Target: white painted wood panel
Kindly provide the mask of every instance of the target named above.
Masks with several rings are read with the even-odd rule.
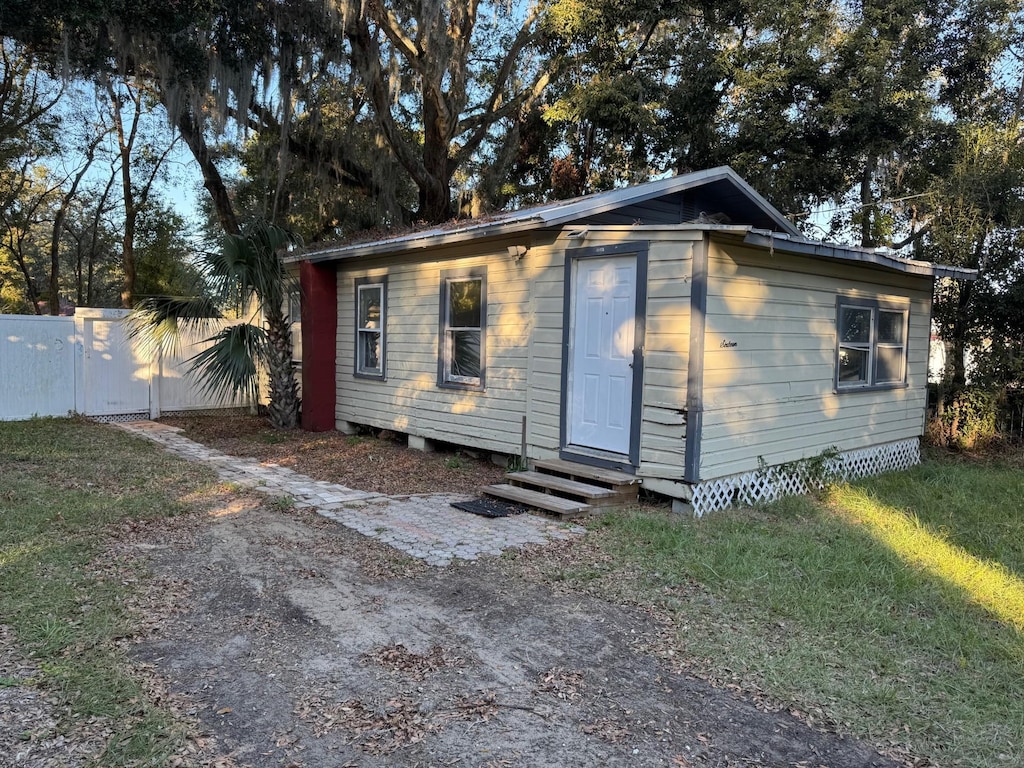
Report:
[[[139,354],[128,339],[123,322],[128,310],[80,310],[75,318],[81,321],[83,345],[81,372],[84,401],[79,410],[88,416],[106,416],[150,411],[150,389],[152,357]]]
[[[581,259],[576,262],[572,367],[570,375],[569,417],[569,442],[574,445],[604,450],[623,455],[628,454],[630,446],[633,380],[633,360],[637,266],[636,255]]]

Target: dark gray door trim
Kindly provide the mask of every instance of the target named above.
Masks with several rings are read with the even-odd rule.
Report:
[[[565,253],[563,301],[560,430],[561,458],[582,463],[633,472],[639,465],[642,418],[644,353],[646,321],[648,257],[649,245],[647,241],[582,248],[567,249]],[[570,332],[574,268],[578,260],[635,254],[636,262],[635,330],[632,368],[633,372],[630,442],[628,462],[611,454],[604,456],[581,452],[568,445],[568,378],[572,340]]]

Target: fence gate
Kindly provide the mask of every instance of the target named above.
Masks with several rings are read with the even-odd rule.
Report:
[[[65,416],[72,412],[108,420],[157,417],[163,412],[246,406],[246,399],[210,395],[186,375],[189,358],[209,345],[205,340],[228,321],[219,321],[200,331],[182,334],[180,349],[174,354],[144,354],[127,336],[124,320],[128,310],[79,308],[74,317],[52,317],[0,315],[0,420],[20,420],[38,416]]]
[[[79,411],[88,416],[149,415],[150,409],[151,362],[133,352],[132,346],[125,332],[123,320],[128,310],[79,310],[75,315],[81,322],[82,353],[81,358],[81,394],[84,398]]]

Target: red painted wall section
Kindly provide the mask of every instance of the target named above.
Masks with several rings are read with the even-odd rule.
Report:
[[[337,299],[337,275],[333,264],[317,264],[303,261],[300,266],[302,338],[302,429],[313,432],[329,431],[335,429],[337,329],[338,318]]]

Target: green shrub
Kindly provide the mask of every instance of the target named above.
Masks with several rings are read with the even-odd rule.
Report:
[[[929,428],[929,436],[932,441],[942,446],[966,450],[971,450],[982,447],[997,437],[997,396],[994,392],[976,387],[968,387],[951,398]]]

